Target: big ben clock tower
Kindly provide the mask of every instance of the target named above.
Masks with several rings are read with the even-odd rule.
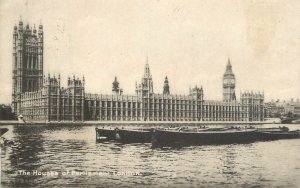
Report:
[[[235,89],[235,76],[232,71],[232,67],[230,61],[230,59],[228,59],[228,63],[226,67],[226,70],[223,76],[223,101],[232,101],[236,100]]]

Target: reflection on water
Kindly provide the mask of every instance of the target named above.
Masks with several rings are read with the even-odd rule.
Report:
[[[5,146],[1,152],[1,187],[29,187],[60,186],[64,185],[86,187],[103,187],[134,186],[143,185],[147,187],[197,187],[201,186],[222,187],[266,187],[280,186],[287,187],[298,187],[300,183],[298,179],[300,175],[300,140],[283,140],[268,142],[259,142],[248,144],[214,145],[202,146],[194,146],[178,148],[165,147],[152,149],[150,144],[120,144],[112,142],[102,143],[95,143],[95,126],[12,126],[8,125],[9,131],[5,134],[6,138],[14,142],[12,146]],[[292,125],[291,129],[300,129],[300,125]]]

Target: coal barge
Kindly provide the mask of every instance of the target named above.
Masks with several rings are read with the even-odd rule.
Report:
[[[300,138],[300,131],[289,131],[288,127],[270,128],[257,128],[251,127],[246,129],[236,128],[225,128],[201,130],[178,130],[174,131],[170,130],[155,130],[153,135],[152,146],[158,146],[187,145],[196,145],[219,144],[237,144],[250,143],[258,141],[267,141],[285,139],[295,139]]]
[[[243,129],[234,127],[228,128],[209,128],[205,127],[197,128],[185,128],[163,129],[126,129],[112,128],[108,129],[103,127],[104,128],[96,128],[96,140],[99,142],[112,140],[123,143],[151,143],[154,147],[158,146],[181,145],[197,145],[220,144],[231,144],[235,143],[239,144],[248,143],[259,141],[267,141],[283,139],[293,139],[300,138],[300,131],[289,131],[288,127],[270,128],[256,128],[252,127]]]
[[[213,130],[207,129],[209,130],[196,130],[192,131],[186,130],[156,130],[153,135],[152,146],[163,146],[180,145],[184,146],[185,145],[197,145],[220,144],[244,143],[254,142],[256,139],[256,130],[254,129],[243,130],[235,129],[225,129]]]

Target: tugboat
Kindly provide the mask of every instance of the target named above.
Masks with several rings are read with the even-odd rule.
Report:
[[[163,146],[167,146],[178,145],[182,146],[189,145],[197,145],[216,144],[220,144],[243,143],[250,143],[256,141],[256,129],[224,128],[217,128],[217,129],[195,130],[191,130],[187,129],[183,130],[182,129],[178,130],[155,130],[152,141],[152,147]]]

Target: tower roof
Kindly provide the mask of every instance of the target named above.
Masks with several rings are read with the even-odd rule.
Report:
[[[151,76],[150,72],[150,68],[148,62],[148,58],[147,56],[146,63],[144,71],[144,76],[146,77],[150,77]]]
[[[233,75],[234,77],[234,72],[233,74],[231,63],[229,58],[228,57],[228,62],[226,68],[226,72],[225,70],[224,76],[227,75]]]
[[[166,75],[165,80],[165,81],[163,82],[168,83],[168,79]]]
[[[23,25],[22,17],[20,15],[19,25]]]

